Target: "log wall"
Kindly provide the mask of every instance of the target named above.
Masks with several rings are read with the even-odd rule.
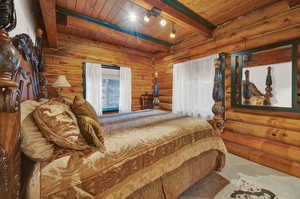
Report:
[[[171,108],[172,106],[170,99],[172,98],[172,68],[173,64],[207,56],[218,53],[229,53],[261,46],[300,37],[300,6],[290,9],[287,1],[279,1],[276,3],[259,9],[255,11],[223,25],[217,28],[214,33],[214,40],[209,40],[204,42],[196,37],[187,39],[172,48],[172,53],[167,54],[156,54],[154,68],[160,73],[158,82],[162,85],[161,92],[164,97],[162,101],[164,107]],[[231,74],[227,73],[227,77]]]
[[[214,35],[215,39],[207,42],[197,41],[197,37],[185,41],[173,47],[172,54],[167,55],[163,54],[157,54],[154,67],[159,73],[159,83],[161,86],[161,100],[163,107],[171,109],[172,105],[172,68],[173,64],[218,53],[229,53],[292,39],[300,37],[300,10],[299,6],[293,9],[288,8],[287,1],[278,1],[278,2],[250,13],[220,27],[215,31]],[[300,113],[289,113],[270,111],[247,110],[241,109],[232,109],[230,102],[231,92],[230,55],[226,59],[225,84],[225,105],[226,109],[225,122],[225,129],[222,135],[228,150],[230,152],[253,161],[287,173],[296,176],[300,177]],[[298,103],[300,108],[300,59],[299,55],[298,64]]]
[[[58,75],[65,75],[73,87],[64,89],[64,95],[71,98],[77,95],[83,95],[83,77],[82,75],[83,63],[88,62],[111,65],[114,65],[131,67],[132,73],[132,110],[140,110],[140,96],[146,92],[152,93],[153,68],[152,65],[152,55],[129,49],[115,46],[99,42],[95,42],[90,40],[82,39],[81,38],[63,34],[58,34],[58,49],[45,48],[44,53],[46,76],[50,85],[55,81]],[[51,88],[48,89],[51,93]]]

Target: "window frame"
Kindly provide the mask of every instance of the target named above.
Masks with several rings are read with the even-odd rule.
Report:
[[[83,77],[83,94],[85,100],[86,98],[86,76],[85,71],[86,63],[87,62],[83,63],[83,75],[82,73]],[[109,65],[101,64],[101,68],[110,69],[116,70],[120,70],[120,67],[116,65]],[[102,111],[104,113],[119,112],[119,107],[117,108],[103,108]],[[89,63],[91,63],[90,61]]]
[[[297,99],[298,93],[297,94],[298,86],[297,82],[298,66],[298,47],[300,44],[300,38],[295,39],[271,44],[259,47],[241,51],[232,53],[230,54],[231,58],[230,65],[231,63],[231,104],[232,108],[237,108],[257,110],[268,110],[282,112],[289,112],[300,113],[300,108],[297,103]],[[241,74],[240,72],[239,77],[236,77],[235,72],[236,60],[235,62],[237,56],[239,60],[239,63],[242,63],[242,56],[251,53],[275,48],[283,46],[288,46],[286,45],[291,45],[292,47],[291,55],[292,61],[291,59],[292,65],[292,107],[284,107],[266,106],[244,105],[243,106],[240,102],[239,104],[235,101],[236,91],[236,87],[241,90],[241,85],[236,85],[234,84],[235,80],[235,78],[237,78],[241,79]],[[240,64],[238,70],[240,70],[243,68],[243,64]]]

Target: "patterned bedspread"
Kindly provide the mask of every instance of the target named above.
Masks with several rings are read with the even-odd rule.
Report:
[[[60,198],[64,199],[75,198],[82,198],[93,199],[97,198],[106,199],[125,198],[135,191],[165,174],[177,168],[188,160],[210,150],[217,150],[223,155],[226,151],[222,140],[219,136],[205,120],[182,116],[168,112],[157,110],[147,110],[131,113],[102,116],[99,119],[106,131],[105,143],[107,150],[104,154],[96,150],[84,152],[66,152],[58,151],[56,156],[52,161],[36,164],[35,173],[32,177],[29,186],[29,195],[39,195],[43,198]],[[40,187],[39,191],[35,187]]]

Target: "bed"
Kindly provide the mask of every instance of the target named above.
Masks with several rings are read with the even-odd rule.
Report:
[[[105,131],[105,140],[106,152],[102,153],[97,150],[75,151],[63,149],[57,149],[50,160],[42,162],[30,162],[21,160],[20,139],[20,110],[19,105],[21,101],[37,98],[37,96],[29,95],[31,89],[40,89],[30,77],[28,84],[24,84],[25,79],[19,78],[23,73],[21,68],[15,67],[0,73],[0,100],[0,125],[0,195],[8,199],[25,197],[31,199],[41,198],[48,199],[126,199],[174,199],[186,189],[213,171],[220,170],[224,167],[226,150],[220,135],[223,124],[222,116],[223,112],[220,90],[222,86],[217,84],[223,81],[215,80],[216,88],[213,95],[216,103],[213,108],[215,115],[211,125],[205,120],[184,116],[161,110],[146,110],[128,113],[103,116],[98,119]],[[217,68],[216,77],[220,77]]]
[[[103,153],[96,150],[84,152],[66,151],[57,151],[55,155],[51,161],[36,163],[28,184],[27,193],[27,198],[88,198],[92,199],[97,198],[105,199],[140,198],[175,198],[187,188],[212,171],[222,169],[224,165],[226,149],[218,133],[204,120],[184,116],[161,110],[145,110],[135,112],[104,116],[99,118],[107,134],[105,139],[107,151]]]

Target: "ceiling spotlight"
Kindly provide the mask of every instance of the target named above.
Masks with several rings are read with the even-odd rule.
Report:
[[[137,17],[135,13],[134,12],[130,12],[132,13],[129,13],[129,17],[130,21],[135,22],[137,19]]]
[[[176,37],[176,33],[174,29],[170,34],[170,38],[174,39]]]
[[[170,38],[174,39],[176,36],[176,31],[174,25],[174,23],[172,23],[172,29],[170,34]]]
[[[148,23],[150,20],[151,14],[152,13],[148,11],[146,15],[144,17],[144,21]]]
[[[163,18],[161,18],[160,22],[161,26],[165,26],[167,23],[167,21]]]
[[[144,21],[148,23],[150,20],[150,19],[146,14],[144,17]]]

